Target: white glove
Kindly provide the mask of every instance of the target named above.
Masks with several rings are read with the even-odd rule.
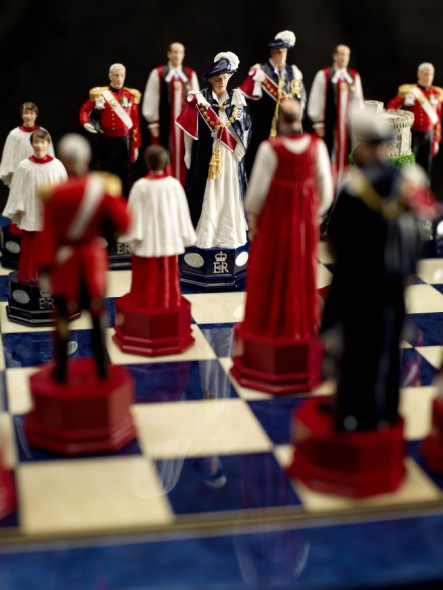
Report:
[[[93,133],[97,133],[97,131],[93,126],[91,123],[88,122],[83,125],[83,126],[88,132]]]
[[[415,98],[414,94],[410,93],[409,93],[405,96],[404,105],[405,106],[412,106],[415,102]]]

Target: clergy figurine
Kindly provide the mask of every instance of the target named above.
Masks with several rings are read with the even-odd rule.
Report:
[[[353,106],[363,108],[364,104],[362,86],[360,76],[356,70],[348,67],[351,53],[350,48],[346,45],[340,44],[335,47],[332,56],[333,65],[319,70],[315,76],[311,87],[307,109],[308,115],[312,122],[314,130],[319,137],[323,138],[327,146],[331,161],[335,187],[337,191],[349,167],[349,155],[355,144],[355,138],[351,132],[350,112]]]
[[[244,320],[235,329],[236,350],[239,354],[234,357],[233,375],[244,385],[274,393],[280,393],[310,389],[320,381],[320,346],[316,338],[319,326],[319,298],[316,287],[317,263],[317,249],[321,216],[332,202],[332,182],[329,159],[324,142],[315,136],[301,131],[302,108],[299,102],[292,99],[286,99],[280,104],[279,119],[280,134],[274,139],[263,142],[258,151],[246,196],[245,203],[252,241],[247,281],[247,293]],[[315,358],[315,365],[309,361],[304,365],[301,358]],[[274,366],[271,361],[274,357],[279,359]]]
[[[268,43],[269,60],[262,64],[256,64],[250,68],[248,75],[239,88],[248,99],[251,110],[252,125],[250,142],[245,159],[246,170],[249,177],[252,168],[257,150],[262,141],[269,138],[274,139],[278,132],[278,114],[281,101],[286,98],[293,98],[301,103],[303,111],[306,103],[306,91],[304,87],[302,73],[297,66],[287,64],[287,58],[288,50],[294,47],[296,40],[295,34],[291,31],[286,30],[277,33],[272,41]]]
[[[176,177],[184,186],[186,173],[184,162],[184,145],[183,132],[175,125],[175,121],[181,111],[189,91],[198,91],[199,87],[197,76],[194,70],[182,64],[186,53],[184,45],[178,42],[174,42],[169,45],[167,53],[167,63],[152,70],[149,76],[144,93],[141,110],[143,115],[148,122],[152,145],[159,144],[169,151],[170,157],[170,164],[172,176]]]
[[[133,222],[130,228],[119,240],[130,245],[132,253],[132,279],[130,292],[116,301],[116,323],[114,340],[123,351],[150,356],[180,352],[192,345],[190,303],[181,294],[179,279],[178,255],[195,242],[196,236],[190,217],[185,193],[179,181],[166,173],[168,154],[163,146],[149,146],[145,152],[145,160],[149,173],[134,184],[129,195],[128,208],[132,214]]]

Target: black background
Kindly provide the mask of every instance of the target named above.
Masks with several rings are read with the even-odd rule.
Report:
[[[143,91],[150,69],[165,62],[166,48],[171,41],[180,41],[186,45],[185,63],[197,70],[199,78],[219,51],[234,51],[240,58],[239,72],[231,79],[231,88],[241,83],[251,65],[267,58],[267,43],[282,29],[294,30],[297,38],[295,47],[289,50],[288,62],[297,64],[303,73],[308,93],[316,70],[331,64],[332,48],[340,42],[351,46],[351,65],[361,74],[365,98],[386,102],[396,94],[398,84],[416,81],[416,66],[423,61],[431,61],[436,67],[435,85],[443,85],[443,4],[438,0],[304,0],[289,0],[185,1],[109,0],[105,2],[80,0],[74,3],[63,0],[11,0],[1,12],[0,29],[0,53],[3,69],[0,140],[2,146],[9,131],[21,122],[18,110],[21,103],[30,100],[38,104],[40,111],[38,122],[50,131],[55,142],[66,132],[84,132],[78,121],[78,112],[92,86],[107,85],[109,64],[122,62],[128,70],[125,85]],[[433,186],[439,199],[443,201],[443,157],[440,153],[434,161]],[[142,120],[144,144],[146,140],[145,124]],[[144,171],[139,163],[137,176]],[[3,186],[0,198],[7,194]],[[84,133],[94,143],[94,136]]]

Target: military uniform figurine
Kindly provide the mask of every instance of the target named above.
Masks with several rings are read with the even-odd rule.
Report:
[[[422,166],[430,177],[432,165],[432,158],[437,154],[441,137],[441,104],[443,100],[443,89],[432,85],[435,71],[433,64],[425,62],[419,65],[417,72],[417,84],[404,84],[399,87],[397,96],[388,103],[387,108],[396,110],[401,109],[408,110],[414,114],[414,122],[411,129],[412,139],[412,149],[416,158],[416,162]]]
[[[90,90],[89,98],[80,109],[80,122],[86,130],[92,133],[100,133],[97,149],[96,160],[96,165],[99,170],[111,172],[120,177],[123,185],[123,193],[127,198],[131,182],[131,164],[136,161],[141,141],[139,126],[139,106],[141,95],[140,91],[124,87],[126,72],[125,66],[117,63],[110,66],[109,74],[110,86],[96,87]]]

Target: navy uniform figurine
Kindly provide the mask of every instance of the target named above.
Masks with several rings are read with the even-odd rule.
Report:
[[[256,64],[250,68],[248,76],[240,86],[240,90],[250,101],[252,123],[251,138],[245,160],[245,165],[248,177],[249,177],[258,147],[263,140],[272,139],[278,134],[278,115],[280,102],[285,98],[293,98],[300,101],[304,110],[306,102],[306,92],[304,87],[302,73],[296,65],[290,65],[286,63],[288,49],[294,47],[296,39],[293,32],[286,30],[278,33],[272,41],[268,43],[270,54],[269,60],[262,64]]]

